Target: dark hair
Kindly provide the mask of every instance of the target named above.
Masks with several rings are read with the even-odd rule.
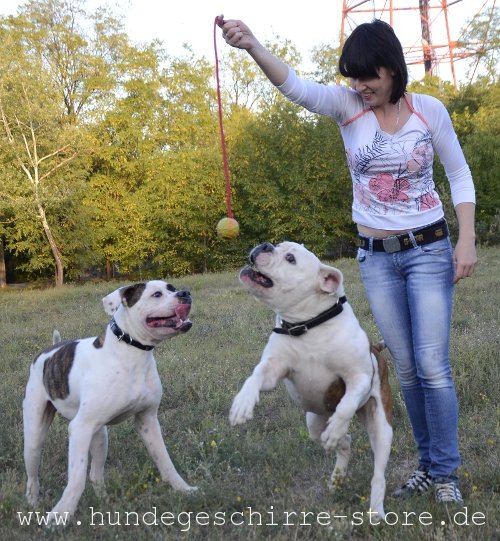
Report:
[[[396,103],[405,93],[408,80],[408,73],[401,44],[392,27],[383,21],[377,19],[369,23],[364,23],[356,27],[345,42],[339,61],[339,70],[342,75],[349,78],[379,77],[377,71],[382,67],[389,69],[393,74],[393,87],[390,99],[390,103]]]

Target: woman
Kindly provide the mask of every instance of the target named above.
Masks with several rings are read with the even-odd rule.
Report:
[[[456,471],[460,463],[458,444],[458,405],[450,367],[449,344],[454,283],[472,275],[476,261],[474,222],[475,196],[473,181],[447,111],[441,102],[433,97],[406,93],[408,75],[401,45],[392,28],[380,20],[358,26],[346,41],[339,62],[340,74],[351,79],[351,88],[324,85],[299,79],[293,70],[262,46],[242,21],[225,20],[220,15],[218,22],[227,44],[248,51],[269,79],[287,98],[313,112],[331,117],[340,127],[353,184],[353,218],[357,225],[359,236],[358,259],[361,275],[375,321],[392,355],[418,449],[418,467],[393,495],[399,497],[425,492],[433,487],[437,502],[462,502]],[[440,158],[448,178],[459,225],[459,235],[454,251],[451,246],[441,201],[435,189],[432,174],[434,150]]]

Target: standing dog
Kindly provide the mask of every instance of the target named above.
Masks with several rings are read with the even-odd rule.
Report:
[[[92,458],[89,477],[96,489],[102,489],[104,485],[104,468],[108,446],[107,425],[118,423],[134,415],[135,425],[160,472],[162,479],[170,483],[173,488],[184,491],[194,490],[178,474],[166,450],[157,416],[162,390],[152,350],[163,340],[188,331],[192,325],[188,317],[192,305],[189,291],[177,291],[171,284],[157,280],[121,288],[103,298],[104,310],[113,317],[103,336],[56,343],[37,357],[31,366],[23,407],[24,429],[24,455],[27,474],[27,500],[32,505],[36,504],[39,491],[38,472],[42,447],[48,430],[56,411],[69,420],[68,482],[61,498],[49,514],[48,523],[56,522],[57,516],[74,514],[85,485],[89,450]]]
[[[370,507],[384,518],[385,475],[392,439],[392,403],[386,364],[380,352],[383,346],[372,347],[345,297],[342,273],[336,268],[322,264],[317,257],[301,245],[291,242],[284,242],[276,246],[265,243],[253,249],[249,258],[251,264],[240,271],[240,280],[254,296],[272,309],[277,314],[277,324],[264,350],[260,361],[235,398],[230,411],[231,425],[241,424],[251,419],[261,391],[273,390],[282,379],[291,397],[306,413],[306,420],[310,436],[327,450],[336,450],[337,460],[330,480],[333,487],[345,476],[350,455],[350,438],[348,430],[351,419],[356,412],[367,429],[374,456],[374,472],[371,484]]]

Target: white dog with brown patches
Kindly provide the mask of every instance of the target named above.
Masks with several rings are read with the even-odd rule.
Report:
[[[191,296],[187,290],[177,291],[171,284],[158,280],[120,288],[103,298],[103,305],[107,313],[113,317],[103,336],[56,343],[37,357],[31,366],[23,407],[24,429],[24,453],[27,476],[26,496],[31,505],[37,504],[39,493],[38,473],[42,446],[56,411],[69,420],[68,482],[61,498],[49,514],[49,523],[57,523],[60,516],[70,516],[74,513],[85,486],[89,451],[91,456],[90,478],[96,489],[102,490],[104,483],[104,468],[108,446],[107,425],[119,423],[130,416],[134,417],[136,427],[163,479],[179,491],[194,491],[178,474],[166,450],[157,416],[162,392],[162,387],[152,352],[153,348],[165,339],[187,332],[192,325],[188,317],[191,306]]]
[[[386,365],[380,351],[384,346],[372,347],[344,295],[342,273],[336,268],[322,264],[318,258],[303,246],[292,242],[284,242],[276,246],[267,242],[254,248],[249,257],[251,264],[240,271],[240,280],[254,296],[272,309],[277,314],[277,324],[264,350],[260,361],[235,398],[230,411],[231,425],[241,424],[251,419],[261,391],[272,391],[282,379],[291,397],[306,413],[306,420],[311,438],[322,444],[326,450],[336,450],[337,460],[330,480],[333,487],[345,476],[350,455],[349,423],[356,412],[367,429],[374,456],[374,472],[371,484],[370,508],[384,518],[385,470],[389,457],[392,438],[392,402]]]

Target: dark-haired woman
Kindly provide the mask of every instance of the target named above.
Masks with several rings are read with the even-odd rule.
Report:
[[[331,117],[341,130],[353,184],[353,218],[357,225],[359,236],[358,262],[366,292],[375,321],[391,353],[411,423],[418,453],[418,466],[394,496],[399,497],[426,492],[432,487],[438,502],[463,502],[456,475],[460,460],[458,445],[458,406],[449,357],[449,344],[454,284],[473,273],[476,262],[474,222],[475,192],[471,174],[444,105],[434,97],[406,92],[408,74],[401,45],[390,25],[378,20],[358,26],[345,42],[339,62],[340,73],[351,80],[351,87],[323,85],[298,78],[294,71],[262,46],[243,22],[236,20],[225,20],[220,15],[218,22],[227,43],[234,47],[247,50],[269,79],[287,98],[313,112]],[[459,234],[454,250],[451,245],[442,205],[433,180],[434,151],[445,168],[459,225]]]

